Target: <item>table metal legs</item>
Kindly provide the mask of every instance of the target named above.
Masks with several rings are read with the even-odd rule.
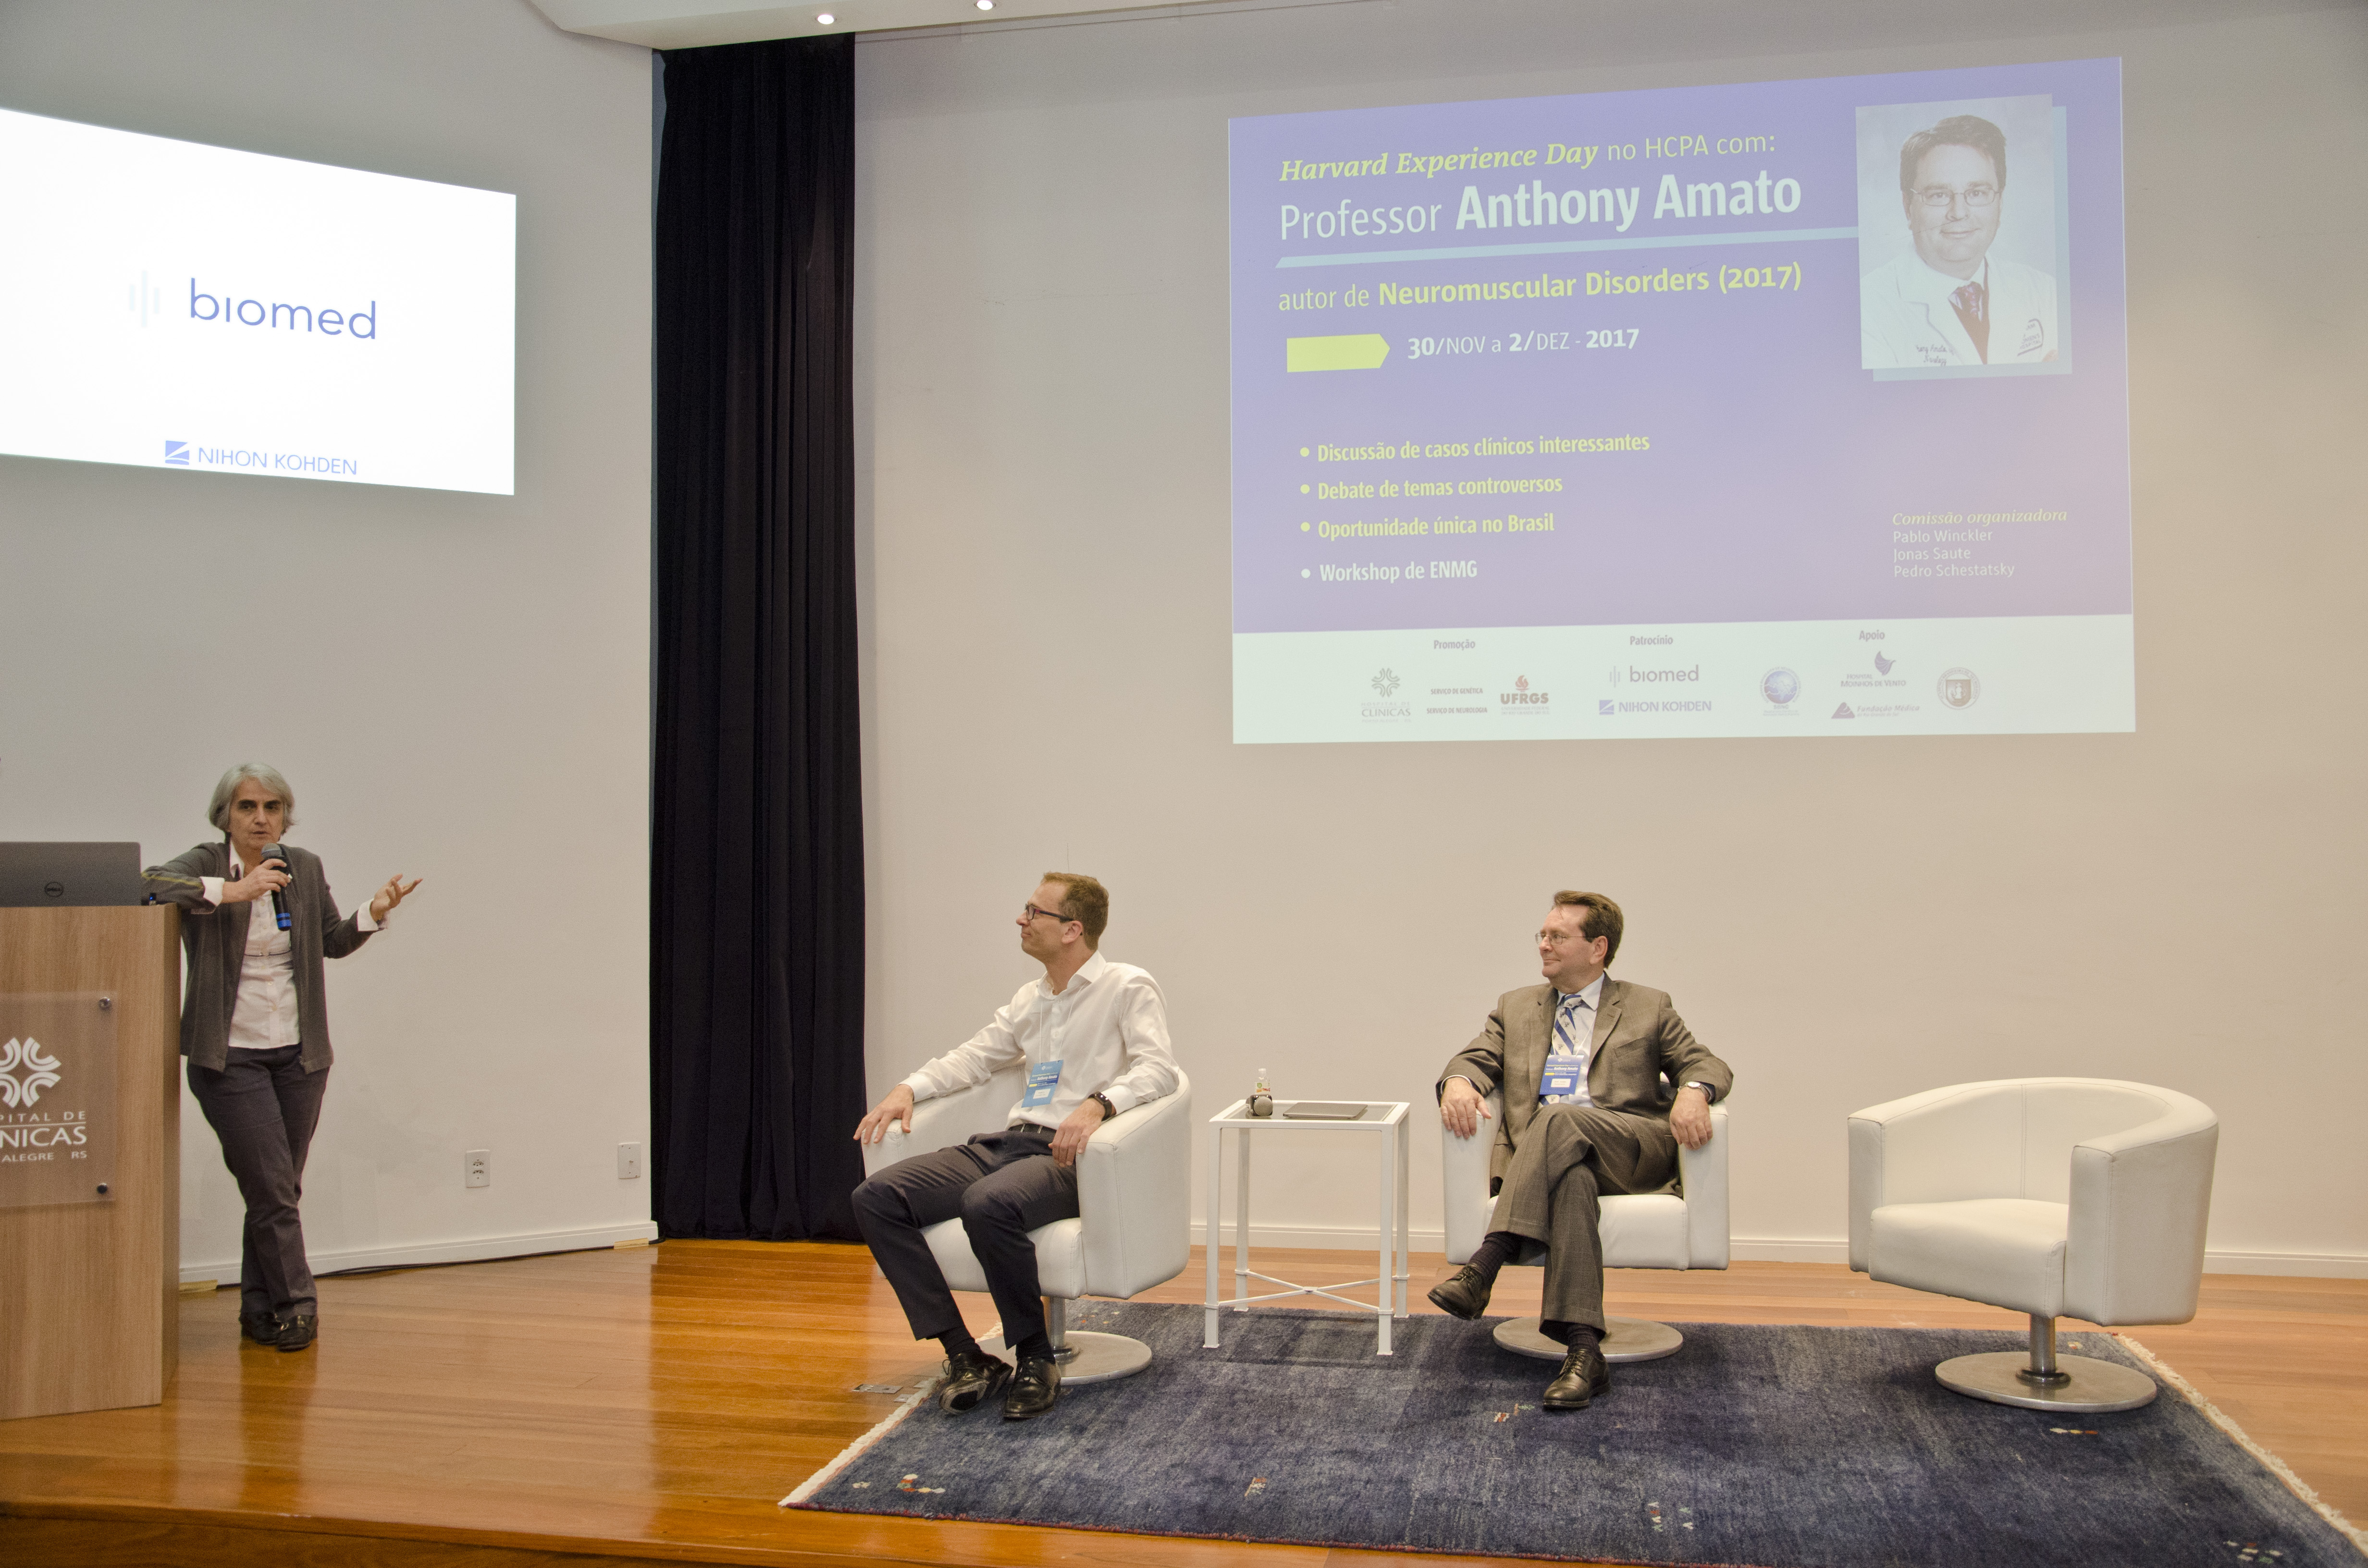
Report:
[[[1212,1127],[1208,1167],[1208,1188],[1204,1230],[1206,1262],[1206,1283],[1204,1324],[1204,1347],[1216,1347],[1220,1345],[1218,1323],[1219,1299],[1219,1256],[1223,1242],[1222,1197],[1222,1167],[1223,1127]]]
[[[1247,1129],[1236,1129],[1236,1188],[1234,1222],[1235,1289],[1232,1305],[1235,1312],[1247,1312],[1251,1305],[1301,1295],[1318,1296],[1376,1316],[1378,1355],[1393,1355],[1393,1319],[1408,1315],[1407,1296],[1410,1275],[1410,1221],[1408,1212],[1409,1141],[1403,1127],[1383,1128],[1379,1166],[1379,1272],[1373,1279],[1345,1282],[1338,1290],[1375,1284],[1378,1299],[1371,1305],[1338,1294],[1334,1289],[1301,1285],[1251,1270],[1248,1258],[1250,1141]],[[1222,1299],[1219,1252],[1224,1244],[1223,1195],[1224,1127],[1211,1128],[1207,1207],[1203,1347],[1219,1348]],[[1253,1296],[1248,1286],[1252,1278],[1281,1289]]]
[[[1251,1157],[1251,1137],[1247,1130],[1236,1131],[1237,1159],[1236,1191],[1236,1210],[1234,1238],[1235,1283],[1235,1311],[1247,1312],[1248,1299],[1248,1233]]]

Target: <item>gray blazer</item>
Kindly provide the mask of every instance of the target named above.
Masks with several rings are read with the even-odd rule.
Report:
[[[272,918],[269,899],[214,907],[204,903],[199,878],[228,875],[230,858],[226,841],[201,844],[144,874],[151,898],[180,906],[187,980],[181,1017],[181,1052],[196,1065],[221,1072],[227,1064],[228,1039],[251,917]],[[302,1065],[308,1074],[327,1068],[333,1059],[325,1012],[324,960],[347,956],[369,938],[353,915],[340,916],[317,855],[292,846],[282,846],[292,881],[285,892],[290,903],[293,980],[298,1000]]]
[[[1710,1085],[1720,1101],[1731,1092],[1733,1075],[1726,1064],[1694,1040],[1665,993],[1606,977],[1590,1049],[1587,1087],[1597,1107],[1667,1121],[1678,1085],[1695,1080]],[[1537,1112],[1539,1093],[1551,1038],[1555,992],[1551,984],[1540,984],[1503,994],[1480,1034],[1448,1063],[1440,1077],[1439,1093],[1449,1077],[1463,1075],[1476,1085],[1501,1091],[1501,1111],[1491,1153],[1492,1192],[1504,1175],[1519,1140]]]

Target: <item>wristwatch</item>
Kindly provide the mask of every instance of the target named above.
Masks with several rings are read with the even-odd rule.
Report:
[[[1105,1120],[1115,1119],[1119,1113],[1114,1105],[1105,1094],[1097,1092],[1087,1097],[1099,1103],[1103,1108]]]
[[[1707,1103],[1715,1103],[1717,1092],[1713,1085],[1702,1081],[1689,1081],[1680,1087],[1691,1087],[1702,1091]]]

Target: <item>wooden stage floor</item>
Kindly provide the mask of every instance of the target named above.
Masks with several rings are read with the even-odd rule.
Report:
[[[650,1562],[1037,1564],[1116,1562],[1195,1568],[1372,1568],[1405,1555],[786,1512],[775,1501],[888,1412],[893,1397],[853,1392],[856,1383],[911,1384],[935,1369],[935,1346],[916,1346],[864,1250],[842,1245],[671,1242],[660,1245],[324,1279],[322,1342],[289,1357],[239,1342],[233,1290],[182,1299],[180,1371],[163,1406],[0,1423],[0,1557],[11,1562],[474,1565]],[[2134,1332],[2355,1522],[2368,1507],[2368,1281],[2210,1277],[2194,1324]],[[1725,1273],[1614,1272],[1613,1311],[1674,1320],[2020,1328],[2013,1315],[1870,1282],[1835,1265],[1740,1264]],[[1372,1255],[1259,1249],[1260,1268],[1317,1283],[1372,1269]],[[1509,1270],[1494,1310],[1535,1312],[1536,1271]],[[1203,1276],[1196,1266],[1149,1300],[1199,1301]],[[1447,1271],[1438,1254],[1415,1257],[1415,1303]]]

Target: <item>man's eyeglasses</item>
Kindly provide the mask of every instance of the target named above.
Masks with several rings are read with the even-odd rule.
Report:
[[[1961,199],[1968,209],[1986,209],[1995,204],[1999,195],[1999,187],[1987,184],[1976,184],[1963,187],[1935,186],[1918,188],[1912,193],[1924,208],[1932,212],[1945,211],[1954,201]]]
[[[1064,915],[1056,910],[1046,910],[1029,903],[1024,905],[1022,913],[1024,920],[1030,922],[1039,917],[1050,917],[1065,924],[1072,918]]]
[[[1542,945],[1562,946],[1576,943],[1584,945],[1592,943],[1596,938],[1577,933],[1558,933],[1542,930],[1535,934],[1535,940]]]

